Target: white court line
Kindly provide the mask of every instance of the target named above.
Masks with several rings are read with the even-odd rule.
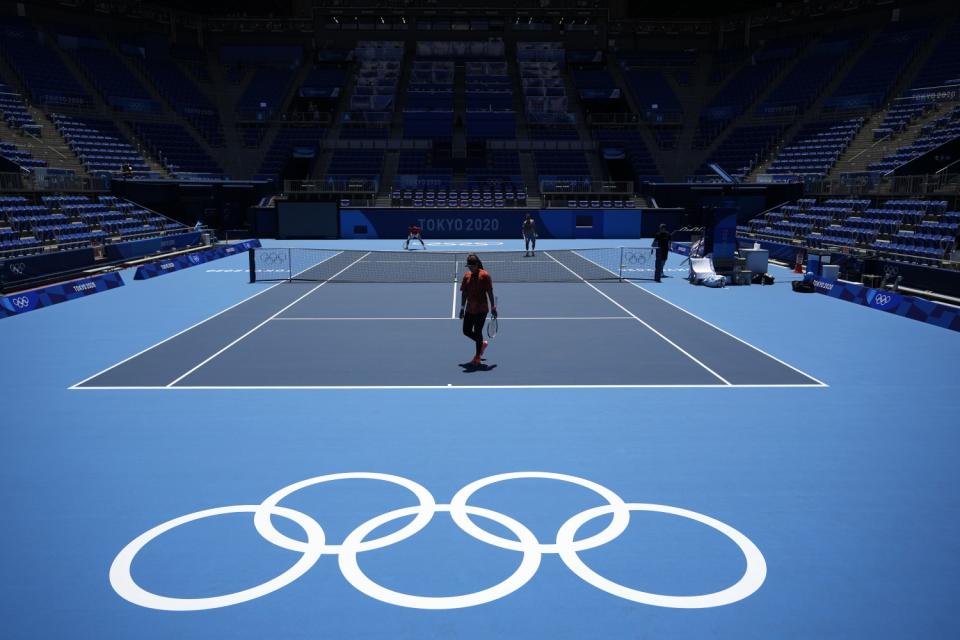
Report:
[[[265,289],[234,304],[198,322],[193,325],[178,332],[153,345],[118,362],[74,384],[68,389],[75,389],[80,385],[109,371],[155,348],[197,327],[258,296],[282,284],[286,284],[289,282],[285,280],[269,286]],[[321,263],[343,253],[343,250],[338,252],[322,261]]]
[[[275,321],[389,321],[402,320],[447,321],[452,319],[456,320],[459,318],[437,317],[279,317],[272,320]],[[519,321],[528,320],[532,321],[547,320],[558,321],[581,320],[633,320],[634,318],[630,316],[575,317],[509,317],[499,316],[499,319],[503,319],[513,321]]]
[[[592,284],[561,263],[548,252],[544,251],[543,253],[548,256],[558,264],[569,271],[581,280],[585,284],[594,290],[640,323],[690,359],[727,385],[732,384],[709,367],[637,316]]]
[[[819,385],[827,388],[829,385],[795,367],[744,340],[733,334],[728,332],[691,312],[631,281],[630,284],[687,314],[694,318],[751,348],[815,382]]]
[[[225,391],[268,390],[432,390],[442,389],[457,390],[497,389],[501,390],[562,389],[708,389],[775,388],[820,388],[815,385],[803,384],[714,384],[710,385],[700,384],[648,384],[550,385],[449,385],[380,385],[356,386],[352,385],[336,386],[175,386],[95,386],[77,387],[77,391],[122,390],[174,391],[220,390]]]
[[[357,263],[364,259],[371,252],[368,252],[323,282],[312,288],[306,293],[296,299],[233,341],[213,354],[197,365],[169,383],[168,387],[172,386],[212,360],[243,339],[251,334],[274,318],[299,302]]]
[[[451,319],[458,319],[457,308],[458,279],[455,276],[453,283],[452,307],[451,310]]]
[[[822,387],[828,387],[830,386],[811,375],[797,368],[756,346],[729,332],[717,326],[676,304],[645,288],[633,280],[627,280],[628,283],[644,292],[649,294],[687,314],[694,318],[749,347],[775,361],[815,382]],[[578,253],[579,257],[592,263],[602,269],[615,273],[611,270]],[[802,386],[817,386],[815,385],[799,385]]]

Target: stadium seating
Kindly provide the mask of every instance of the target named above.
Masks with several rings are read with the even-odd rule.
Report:
[[[286,125],[279,130],[264,158],[259,170],[259,177],[274,178],[279,175],[287,161],[293,156],[306,157],[315,154],[326,133],[324,128],[305,126]]]
[[[0,250],[5,256],[26,255],[60,249],[69,249],[99,244],[107,244],[158,236],[171,232],[188,231],[186,226],[133,203],[113,196],[59,195],[36,196],[0,196]]]
[[[960,137],[960,106],[954,108],[947,114],[938,118],[922,127],[920,135],[910,144],[899,148],[893,153],[876,162],[869,165],[870,170],[886,173],[954,138]]]
[[[960,83],[960,22],[954,22],[948,29],[946,33],[939,43],[930,54],[915,77],[912,86],[916,88],[941,86],[946,85],[954,86]]]
[[[570,112],[569,103],[563,74],[564,70],[565,53],[562,43],[517,43],[517,57],[524,97],[527,118],[530,123],[546,126],[563,123],[568,125],[575,122],[574,114]]]
[[[801,129],[790,144],[784,147],[777,153],[776,158],[767,169],[767,174],[783,174],[824,177],[832,169],[840,155],[845,151],[850,142],[857,134],[864,122],[863,117],[842,121],[816,122],[807,125]]]
[[[295,70],[284,68],[272,68],[268,67],[256,70],[236,105],[238,119],[265,121],[270,119],[276,115],[292,81],[295,74]]]
[[[677,121],[684,116],[679,100],[660,69],[649,66],[657,58],[652,58],[645,52],[620,53],[619,61],[625,79],[643,118],[653,123]]]
[[[400,207],[458,209],[459,208],[488,208],[521,207],[526,206],[526,191],[508,184],[495,187],[490,185],[480,186],[476,185],[461,189],[451,187],[407,189],[394,187],[391,191],[391,205]]]
[[[34,158],[28,150],[10,142],[0,142],[0,156],[1,156],[13,162],[23,168],[27,169],[47,166],[47,162],[41,159]]]
[[[804,55],[758,107],[758,114],[762,116],[775,116],[802,113],[818,98],[844,60],[860,41],[855,35],[843,33],[827,36],[808,47]]]
[[[128,123],[143,145],[173,174],[184,178],[199,177],[221,177],[223,172],[213,159],[205,152],[183,128],[173,123],[135,121]]]
[[[638,131],[613,129],[599,129],[595,131],[595,136],[600,146],[601,157],[613,159],[617,159],[621,157],[629,162],[633,171],[635,184],[645,181],[659,181],[661,177],[653,157],[643,141],[642,137]]]
[[[39,104],[84,106],[91,104],[91,98],[52,48],[43,42],[39,34],[24,23],[0,25],[0,50],[19,78],[22,84],[29,88],[31,102]]]
[[[718,164],[731,175],[741,179],[753,170],[766,156],[773,147],[783,130],[783,125],[746,125],[734,129],[710,156],[709,161]],[[703,175],[711,173],[706,164],[699,169],[698,174]]]
[[[960,221],[960,212],[948,212],[946,200],[892,199],[874,203],[869,199],[846,199],[828,198],[821,202],[807,198],[766,213],[738,227],[738,236],[747,239],[770,239],[783,242],[801,242],[801,246],[812,248],[856,248],[880,253],[887,259],[930,265],[935,265],[947,258],[954,249]]]
[[[327,173],[328,177],[338,180],[347,180],[355,178],[370,179],[375,179],[380,176],[385,155],[383,150],[363,149],[338,149],[333,153]]]
[[[786,39],[773,42],[753,53],[750,62],[738,70],[720,89],[707,105],[701,114],[694,142],[694,148],[708,148],[720,133],[725,130],[731,121],[744,112],[765,89],[790,60],[794,58],[803,45],[803,39]],[[757,155],[766,150],[761,148],[746,156]]]
[[[895,24],[879,34],[824,104],[826,110],[874,109],[879,106],[887,97],[903,69],[908,65],[922,41],[929,34],[929,25],[904,25]]]
[[[121,59],[106,49],[83,48],[76,53],[76,60],[90,81],[97,89],[106,103],[117,111],[140,112],[159,112],[161,108],[139,81],[129,70]]]
[[[133,58],[170,106],[183,116],[212,147],[224,147],[225,141],[220,116],[216,107],[176,64],[171,58],[162,55],[157,57]]]
[[[74,153],[92,175],[105,175],[122,173],[126,165],[135,177],[154,177],[145,159],[140,153],[122,134],[112,121],[98,119],[73,117],[57,114],[51,114],[51,119]]]
[[[441,140],[452,138],[454,119],[454,95],[453,91],[454,65],[452,61],[414,60],[412,64],[403,114],[403,134],[406,139],[426,138]]]
[[[41,135],[41,128],[32,117],[21,95],[8,85],[0,82],[0,115],[9,127],[37,136]]]
[[[467,140],[512,139],[516,136],[517,115],[513,108],[513,98],[512,84],[508,75],[506,60],[486,60],[465,62],[465,101],[466,111],[464,119]]]
[[[112,34],[108,26],[84,33],[82,25],[48,22],[45,16],[0,19],[0,112],[5,123],[0,154],[26,169],[64,170],[43,146],[59,146],[56,134],[42,129],[48,117],[90,175],[115,177],[127,165],[135,178],[223,179],[225,165],[239,178],[313,177],[331,182],[363,180],[366,188],[389,174],[379,193],[410,207],[515,206],[547,180],[600,178],[634,183],[714,179],[707,165],[714,162],[741,181],[763,168],[763,180],[812,182],[836,177],[837,166],[861,168],[870,159],[861,177],[871,185],[894,169],[960,135],[960,108],[942,101],[960,102],[960,24],[941,25],[910,10],[895,18],[865,9],[864,19],[790,24],[789,28],[757,23],[742,38],[726,36],[698,47],[675,41],[589,37],[550,39],[518,23],[507,54],[503,40],[470,35],[432,40],[381,40],[357,26],[358,38],[317,41],[314,49],[293,33],[276,38],[239,32],[214,36],[215,50],[195,39],[147,28]],[[807,210],[846,206],[817,202],[802,211],[774,211],[764,221],[769,235],[866,246],[926,242],[935,221],[924,219],[889,229],[888,214],[866,215],[866,210]],[[64,235],[64,224],[80,235],[101,227],[70,216],[37,222],[43,242]],[[884,157],[873,151],[853,161],[871,134],[890,153]],[[605,207],[605,199],[570,197],[566,207]],[[0,226],[5,240],[28,240],[21,234]],[[45,135],[42,143],[24,143],[24,133]],[[872,128],[848,150],[867,120]],[[612,199],[610,207],[628,207],[629,198]],[[66,216],[57,207],[41,215]],[[150,170],[155,160],[170,173]],[[911,86],[891,100],[892,89]]]

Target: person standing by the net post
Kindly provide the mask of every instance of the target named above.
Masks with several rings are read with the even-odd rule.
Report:
[[[655,276],[655,281],[660,283],[662,277],[665,264],[667,260],[670,246],[671,234],[667,229],[666,224],[660,224],[658,232],[654,236],[652,246],[656,247]]]
[[[493,290],[492,280],[489,273],[483,267],[482,263],[476,254],[470,254],[467,258],[468,271],[464,274],[461,284],[461,304],[458,317],[463,320],[463,334],[475,342],[475,355],[469,364],[473,366],[480,366],[482,355],[489,343],[483,339],[483,329],[488,311],[496,318],[497,312]]]
[[[522,234],[525,244],[525,256],[528,257],[532,255],[535,256],[535,248],[537,236],[535,219],[534,221],[532,214],[528,212],[522,226]]]

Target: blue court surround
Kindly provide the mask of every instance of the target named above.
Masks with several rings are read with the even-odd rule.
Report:
[[[960,357],[960,336],[955,332],[822,296],[792,293],[787,270],[775,270],[778,284],[713,290],[688,285],[675,270],[663,284],[644,283],[623,292],[623,305],[645,319],[662,312],[669,327],[699,319],[670,309],[670,302],[828,385],[798,387],[451,389],[80,390],[69,387],[215,315],[272,285],[247,283],[245,255],[159,277],[117,289],[2,321],[4,413],[0,477],[7,498],[0,529],[5,576],[0,590],[4,637],[188,638],[453,637],[887,638],[956,636],[960,631],[954,604],[959,567],[956,367]],[[754,593],[722,607],[687,609],[636,603],[589,585],[554,554],[545,552],[529,582],[504,598],[469,608],[429,610],[387,604],[350,586],[331,552],[288,585],[245,603],[203,611],[162,611],[131,604],[113,590],[108,571],[126,545],[163,522],[203,510],[258,503],[287,485],[325,474],[368,472],[401,476],[424,486],[441,505],[477,479],[521,470],[566,474],[600,484],[630,503],[664,505],[705,515],[741,532],[763,554],[767,577]],[[247,511],[191,521],[154,539],[132,560],[132,575],[141,587],[173,598],[211,597],[255,587],[285,572],[304,556],[263,540]],[[676,597],[726,589],[740,578],[748,563],[730,537],[679,514],[634,510],[622,535],[579,555],[593,571],[632,589]],[[489,588],[517,571],[523,554],[482,542],[462,532],[442,510],[421,532],[394,545],[357,554],[359,569],[386,588],[424,596],[452,596]],[[468,503],[510,516],[548,544],[568,518],[606,502],[582,485],[523,477],[480,488]],[[329,544],[340,544],[361,522],[416,503],[407,490],[387,482],[351,479],[305,487],[278,502],[321,523]],[[576,346],[554,334],[535,345],[544,367],[572,377],[584,360]],[[451,319],[433,336],[404,333],[423,353],[410,353],[410,369],[395,371],[401,385],[433,355],[428,345],[459,329]],[[499,346],[522,335],[526,344],[540,337],[505,319],[487,359],[506,358]],[[395,368],[393,352],[358,338],[352,349],[374,353]],[[308,246],[396,248],[396,242],[304,243]],[[336,368],[355,376],[355,362],[326,362],[318,351],[316,372]],[[595,535],[611,522],[608,515],[586,523],[576,539]],[[305,539],[297,524],[274,516],[277,530],[295,539]],[[461,337],[449,343],[454,370],[470,345]],[[476,523],[496,535],[510,536],[505,527],[475,514]],[[409,515],[369,533],[375,539],[409,523]],[[288,338],[255,351],[266,355],[295,342]],[[462,249],[457,243],[428,240],[429,249]],[[221,337],[196,334],[196,350]],[[546,241],[537,250],[574,246],[572,242]],[[166,360],[174,377],[184,372],[178,360]],[[510,365],[537,367],[536,355]],[[485,248],[519,249],[520,240]],[[677,269],[681,258],[672,255],[667,269]],[[311,349],[307,335],[295,343]]]

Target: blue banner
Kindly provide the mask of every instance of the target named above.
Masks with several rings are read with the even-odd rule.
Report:
[[[240,253],[252,248],[259,248],[261,245],[259,240],[249,240],[235,244],[218,246],[210,249],[173,257],[168,259],[139,266],[135,273],[134,280],[140,280],[147,279],[162,275]]]
[[[0,283],[4,286],[37,279],[49,275],[81,268],[91,265],[95,262],[94,252],[92,248],[88,247],[83,249],[68,250],[25,256],[18,256],[0,261]]]
[[[504,238],[520,238],[522,222],[528,212],[533,214],[540,238],[640,238],[643,210],[565,209],[547,209],[536,211],[525,209],[469,209],[418,208],[414,209],[340,209],[340,232],[342,238],[406,238],[408,226],[414,222],[421,227],[425,239]]]
[[[17,315],[70,300],[117,288],[125,285],[118,271],[105,274],[67,282],[38,289],[18,293],[0,297],[0,318]]]
[[[888,290],[867,288],[857,284],[834,280],[814,279],[815,292],[859,304],[955,331],[960,331],[960,309],[950,306],[936,303],[925,299],[902,295]]]
[[[121,259],[137,258],[155,253],[180,249],[201,243],[201,232],[189,232],[181,234],[107,245],[106,249],[107,257],[112,260]]]

